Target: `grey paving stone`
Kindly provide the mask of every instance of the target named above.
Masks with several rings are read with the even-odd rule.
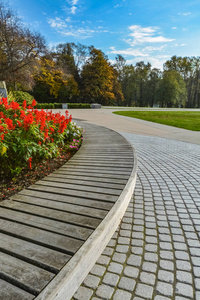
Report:
[[[196,256],[200,257],[200,248],[192,248],[192,247],[189,249],[191,256]]]
[[[168,251],[172,250],[172,244],[168,242],[160,242],[159,245],[160,245],[160,249],[165,250],[170,250]]]
[[[190,285],[183,283],[178,282],[176,285],[176,294],[177,294],[191,298],[193,298],[194,292],[194,291],[191,285]]]
[[[122,253],[127,253],[129,250],[129,246],[127,245],[117,245],[116,250],[117,252]]]
[[[136,267],[141,265],[142,260],[141,256],[136,255],[132,254],[131,254],[127,261],[127,264],[132,266],[136,266]]]
[[[105,255],[109,256],[113,254],[114,249],[109,247],[106,247],[103,252],[102,254]]]
[[[172,238],[174,242],[185,242],[185,240],[184,236],[180,235],[172,235]]]
[[[153,244],[146,244],[145,246],[145,250],[151,252],[156,252],[156,254],[158,250],[158,246]]]
[[[115,239],[111,239],[108,244],[107,246],[111,247],[115,247],[116,243],[116,240]]]
[[[199,300],[200,298],[200,292],[197,291],[195,294],[195,300]]]
[[[146,261],[155,262],[159,261],[158,260],[158,255],[156,253],[152,253],[149,252],[145,253],[144,258]]]
[[[130,243],[130,238],[124,237],[119,237],[117,242],[119,243],[117,244],[129,245]]]
[[[175,242],[174,241],[173,246],[175,250],[187,251],[187,245],[184,243],[179,242]]]
[[[141,247],[132,247],[131,250],[132,253],[135,254],[141,255],[143,252],[143,248]]]
[[[134,225],[133,227],[133,231],[137,231],[142,232],[144,231],[144,227],[139,225]]]
[[[200,278],[195,278],[195,288],[196,290],[200,290]]]
[[[168,251],[162,250],[160,252],[160,258],[169,260],[173,260],[174,258],[173,252],[172,251]]]
[[[108,271],[118,274],[121,274],[123,269],[123,265],[115,262],[111,262],[108,268]]]
[[[175,251],[175,255],[176,259],[184,260],[189,261],[189,254],[185,251]]]
[[[176,273],[176,277],[178,281],[188,284],[192,284],[192,277],[191,273],[183,271],[177,271]]]
[[[192,262],[194,266],[196,266],[200,267],[200,258],[198,257],[191,257]]]
[[[158,242],[158,241],[157,237],[151,236],[146,236],[145,239],[146,243],[157,244]]]
[[[143,247],[144,243],[144,241],[140,239],[132,239],[131,241],[131,245],[134,246],[136,246]]]
[[[166,270],[173,271],[174,269],[174,263],[172,261],[164,260],[160,260],[160,266],[161,268]]]
[[[144,233],[143,232],[139,232],[133,231],[132,234],[132,238],[135,239],[143,239],[144,237]]]
[[[156,291],[161,294],[168,297],[172,297],[173,293],[173,286],[171,284],[164,282],[158,281],[156,287]]]
[[[126,266],[124,270],[124,275],[132,278],[137,278],[139,273],[139,269],[134,267],[128,266]]]
[[[171,242],[171,236],[167,234],[159,234],[159,240],[163,242]]]
[[[153,291],[153,287],[149,286],[145,284],[138,283],[136,289],[135,294],[136,292],[136,295],[143,297],[146,299],[152,299]]]
[[[165,297],[166,296],[156,295],[154,299],[155,300],[171,300],[171,298]],[[183,299],[182,298],[182,300],[183,300]]]
[[[95,264],[93,268],[91,269],[90,273],[94,275],[101,276],[103,275],[106,270],[107,269],[103,266]]]
[[[176,267],[178,270],[191,271],[191,266],[190,262],[180,260],[176,260]],[[200,271],[199,274],[200,276]]]
[[[119,285],[118,283],[119,288],[132,292],[134,290],[136,283],[137,282],[133,279],[126,277],[122,277],[120,280]]]
[[[130,237],[131,235],[131,230],[123,230],[121,229],[119,233],[120,236],[125,237]]]
[[[76,293],[74,295],[74,299],[77,300],[89,300],[91,297],[93,293],[93,291],[85,287],[80,286]]]
[[[153,273],[155,273],[157,269],[157,264],[149,262],[144,262],[142,265],[142,270],[145,271]]]
[[[156,277],[154,276],[156,275],[146,272],[141,272],[140,277],[141,282],[147,284],[154,285]]]
[[[115,274],[111,273],[109,273],[107,272],[104,277],[102,282],[108,285],[115,287],[117,284],[119,280],[119,276]]]
[[[161,281],[167,282],[169,283],[173,283],[174,281],[174,273],[164,270],[159,270],[158,275],[158,279]]]
[[[127,257],[126,254],[122,253],[119,253],[115,252],[112,258],[113,261],[123,264],[125,261]]]
[[[97,261],[98,264],[106,266],[108,265],[110,261],[110,257],[109,256],[101,255]]]
[[[132,294],[128,292],[123,290],[117,289],[113,297],[113,300],[123,300],[121,299],[126,300],[130,300],[132,295],[130,295]]]
[[[132,229],[132,225],[130,224],[122,223],[121,226],[121,228],[127,230],[131,230]]]
[[[110,300],[114,292],[114,288],[111,287],[107,285],[102,284],[102,285],[99,286],[96,292],[96,295],[102,299],[106,299]]]
[[[100,281],[100,277],[99,277],[92,275],[88,274],[84,281],[84,285],[90,288],[95,289],[97,288]]]

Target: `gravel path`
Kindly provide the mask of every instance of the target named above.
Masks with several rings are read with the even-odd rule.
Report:
[[[123,135],[133,144],[137,151],[138,161],[138,176],[134,196],[126,212],[119,228],[116,232],[101,256],[72,299],[81,300],[113,299],[118,300],[139,300],[144,299],[167,300],[171,299],[180,300],[200,300],[200,170],[200,146],[184,142],[162,138],[124,133]]]

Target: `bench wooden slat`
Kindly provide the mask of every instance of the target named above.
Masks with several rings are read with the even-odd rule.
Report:
[[[0,279],[0,299],[3,300],[31,300],[35,298],[35,296],[13,285],[8,282],[5,281]]]
[[[10,238],[11,237],[0,232],[1,250],[8,252],[14,256],[20,258],[37,265],[40,266],[44,267],[48,267],[49,271],[54,271],[58,272],[63,265],[71,258],[71,256],[42,246],[23,240],[14,237]],[[23,243],[23,248],[22,246]],[[1,300],[1,295],[0,298]]]
[[[80,197],[88,199],[110,202],[115,202],[117,198],[117,196],[110,195],[97,193],[89,192],[85,191],[81,191],[68,189],[58,188],[50,186],[43,186],[35,184],[31,186],[27,189],[34,190],[42,191],[46,192],[50,192],[63,195],[67,195],[76,197]]]
[[[76,252],[83,243],[83,241],[76,240],[76,239],[49,232],[44,230],[25,225],[2,219],[0,219],[0,232],[22,239],[41,245],[45,247],[71,255],[71,254]]]
[[[58,210],[62,210],[60,211],[65,212],[76,213],[76,214],[90,217],[95,218],[102,219],[106,216],[107,212],[107,211],[99,209],[95,209],[82,206],[75,205],[56,201],[53,201],[48,199],[44,199],[29,197],[23,198],[25,197],[19,197],[22,195],[18,195],[18,197],[13,196],[11,200],[17,200],[18,202],[35,205],[35,206],[39,206],[53,209]]]
[[[33,265],[21,260],[6,254],[2,252],[0,252],[0,256],[1,274],[2,274],[7,277],[13,282],[15,282],[22,285],[32,292],[36,295],[38,294],[55,275],[54,274]]]
[[[73,184],[55,181],[54,180],[53,178],[46,178],[46,179],[38,181],[36,185],[48,186],[65,189],[85,192],[94,193],[104,194],[106,195],[119,196],[121,193],[123,191],[118,189],[118,190],[100,187],[95,186],[89,186],[77,183]]]
[[[5,218],[8,220],[12,221],[26,225],[30,225],[30,226],[60,234],[75,238],[81,240],[85,241],[90,235],[93,231],[94,230],[62,222],[57,221],[59,220],[54,220],[46,218],[43,218],[43,216],[39,216],[27,214],[26,212],[15,211],[5,207],[1,207],[0,212],[0,218]],[[17,197],[18,195],[14,196]]]
[[[44,180],[51,181],[53,177],[53,180],[61,183],[65,183],[81,185],[91,186],[95,186],[109,188],[111,189],[122,190],[124,186],[124,184],[116,183],[115,179],[111,181],[114,183],[108,182],[103,182],[103,178],[94,181],[94,180],[92,177],[88,178],[84,177],[80,178],[81,177],[73,176],[63,175],[55,173],[53,173],[48,176],[42,179]]]
[[[41,207],[19,202],[13,201],[9,201],[11,202],[6,202],[0,203],[0,207],[4,207],[11,208],[12,210],[24,212],[31,214],[35,214],[39,216],[43,216],[44,217],[49,218],[67,223],[73,224],[88,228],[95,228],[100,223],[100,219],[93,218],[88,216],[84,216],[73,213],[70,213],[49,208],[45,207]]]
[[[42,199],[50,199],[56,201],[64,202],[78,205],[82,205],[87,207],[98,208],[103,209],[107,211],[112,207],[113,203],[111,202],[105,202],[96,200],[88,199],[80,197],[80,198],[75,196],[75,197],[63,195],[55,194],[48,191],[42,191],[32,190],[24,189],[26,190],[22,190],[18,195],[28,196],[41,198]]]

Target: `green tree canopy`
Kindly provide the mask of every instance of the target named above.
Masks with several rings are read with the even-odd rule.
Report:
[[[173,70],[169,71],[165,71],[163,75],[163,79],[160,82],[157,89],[156,95],[157,101],[160,105],[162,107],[184,107],[187,99],[187,93],[185,83],[182,77],[177,71]]]

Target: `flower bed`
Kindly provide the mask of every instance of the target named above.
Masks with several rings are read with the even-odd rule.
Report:
[[[61,157],[61,154],[66,153],[70,156],[72,152],[77,151],[81,145],[82,139],[82,130],[73,123],[71,115],[66,111],[64,116],[59,113],[52,113],[52,111],[48,111],[33,109],[37,102],[33,100],[32,105],[27,107],[25,100],[22,106],[13,101],[9,104],[6,97],[0,100],[0,180],[5,180],[6,177],[9,180],[15,181],[17,176],[25,170],[34,170],[39,163],[56,158]]]

